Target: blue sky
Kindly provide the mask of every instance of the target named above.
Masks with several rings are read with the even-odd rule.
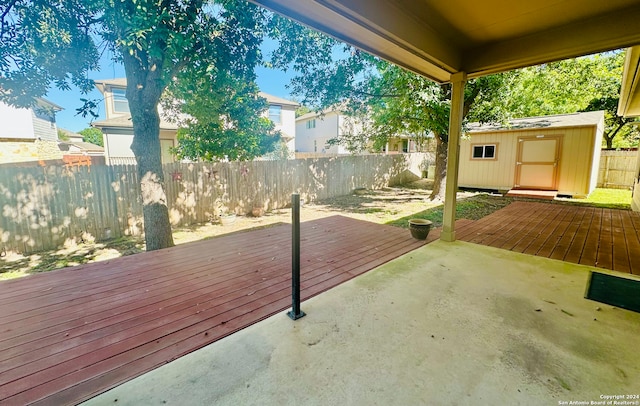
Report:
[[[96,89],[88,94],[82,94],[77,88],[72,88],[72,90],[64,91],[53,89],[45,96],[46,99],[64,108],[65,109],[56,114],[57,127],[77,132],[90,126],[91,117],[84,118],[80,115],[76,115],[76,109],[82,105],[81,98],[96,99],[101,100],[103,95]],[[261,67],[256,69],[257,77],[257,82],[261,91],[287,99],[291,98],[289,92],[285,87],[294,75],[292,71],[285,72]],[[101,61],[101,70],[89,73],[89,78],[96,80],[99,79],[109,79],[125,77],[124,69],[122,65],[116,64],[110,60],[109,55],[104,55]],[[96,113],[100,115],[95,121],[104,119],[104,106],[101,102],[102,109]]]

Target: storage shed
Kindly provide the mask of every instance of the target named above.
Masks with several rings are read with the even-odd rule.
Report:
[[[460,143],[459,187],[464,187],[505,191],[513,189],[526,190],[553,191],[560,195],[569,195],[575,197],[585,197],[596,188],[604,122],[604,111],[527,118],[511,120],[507,125],[471,124],[466,137]]]

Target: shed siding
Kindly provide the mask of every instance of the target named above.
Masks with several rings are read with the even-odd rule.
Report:
[[[459,186],[466,187],[505,190],[513,187],[515,183],[515,174],[518,143],[518,137],[525,136],[548,135],[562,135],[563,139],[558,178],[558,190],[559,194],[578,195],[587,195],[596,186],[592,179],[595,175],[597,182],[597,169],[592,169],[598,165],[599,150],[600,146],[597,142],[596,127],[577,127],[554,129],[542,129],[473,133],[461,142],[459,180]],[[471,160],[471,144],[491,144],[498,143],[497,160]],[[594,155],[594,144],[597,150]]]

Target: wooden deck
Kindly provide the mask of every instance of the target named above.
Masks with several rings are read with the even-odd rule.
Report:
[[[627,210],[618,210],[566,205],[531,202],[514,202],[508,206],[486,217],[474,222],[461,224],[456,233],[459,240],[506,249],[517,252],[545,257],[627,273],[640,275],[640,214]]]
[[[159,251],[115,259],[4,282],[0,286],[0,404],[14,405],[35,404],[63,405],[77,403],[289,307],[291,303],[291,225],[281,225],[270,228],[234,234]],[[410,237],[408,230],[336,216],[301,224],[302,299],[306,299],[425,244]],[[439,230],[434,230],[429,240],[437,238]]]

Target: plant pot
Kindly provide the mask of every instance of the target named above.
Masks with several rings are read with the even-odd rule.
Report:
[[[251,213],[252,216],[255,217],[260,217],[263,215],[264,211],[262,207],[253,207]]]
[[[225,215],[221,215],[220,217],[220,221],[223,226],[229,225],[233,224],[236,220],[236,214],[227,214]]]
[[[413,238],[420,240],[425,240],[429,233],[432,226],[432,222],[428,220],[422,219],[409,219],[409,229],[411,234]]]

